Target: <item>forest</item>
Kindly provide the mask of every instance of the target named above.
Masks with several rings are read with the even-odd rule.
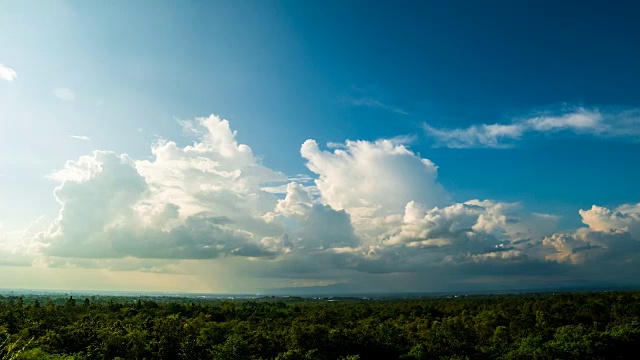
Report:
[[[266,297],[257,299],[209,300],[186,298],[86,297],[0,296],[0,359],[65,359],[270,359],[285,360],[444,359],[614,359],[633,358],[640,342],[640,291],[587,293],[555,293],[388,299]]]

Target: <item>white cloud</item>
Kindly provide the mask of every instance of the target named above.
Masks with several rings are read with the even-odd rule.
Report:
[[[69,137],[74,139],[86,141],[90,141],[92,139],[88,136],[82,135],[69,135]]]
[[[47,232],[41,234],[38,240],[47,254],[59,256],[84,257],[116,257],[131,256],[143,258],[212,258],[224,254],[251,256],[272,256],[272,252],[264,246],[262,238],[282,234],[277,225],[267,223],[261,216],[274,208],[277,199],[259,188],[263,182],[281,179],[282,175],[261,165],[248,146],[238,143],[226,120],[213,116],[189,122],[190,127],[198,131],[201,141],[182,148],[171,142],[161,141],[152,147],[153,159],[136,161],[125,155],[99,151],[66,164],[65,168],[50,176],[61,183],[54,192],[61,207],[59,215]]]
[[[511,146],[503,141],[520,139],[523,134],[526,130],[525,126],[518,124],[509,125],[491,124],[474,125],[468,128],[460,129],[439,129],[431,126],[425,123],[423,127],[427,134],[435,139],[437,145],[453,148],[486,147],[491,147],[498,148]]]
[[[74,93],[71,89],[65,88],[55,88],[53,91],[54,96],[61,100],[66,101],[72,101],[76,98]]]
[[[61,208],[58,217],[47,231],[39,234],[36,247],[50,256],[84,258],[119,258],[126,257],[168,259],[214,258],[223,255],[292,259],[309,257],[320,264],[363,271],[387,272],[399,268],[407,270],[428,258],[436,264],[452,253],[483,254],[496,246],[531,235],[531,223],[548,224],[535,215],[523,213],[518,205],[475,200],[460,204],[450,204],[448,192],[437,182],[437,167],[430,161],[409,150],[402,139],[371,141],[351,141],[332,145],[332,150],[321,151],[315,141],[307,140],[300,149],[309,169],[318,176],[313,187],[291,182],[284,187],[285,198],[278,199],[264,184],[285,184],[289,178],[262,165],[249,146],[239,143],[228,122],[215,116],[182,122],[183,128],[197,138],[192,145],[181,147],[172,141],[160,140],[150,148],[153,156],[150,160],[137,160],[111,152],[98,151],[66,164],[64,168],[52,174],[51,178],[61,183],[54,192]],[[443,251],[435,255],[426,249],[430,246],[442,247]]]
[[[266,214],[265,217],[272,220],[279,215],[283,216],[288,223],[291,236],[294,240],[293,244],[306,249],[310,248],[321,249],[329,248],[354,247],[359,245],[360,241],[354,232],[350,216],[343,210],[334,210],[331,206],[315,203],[310,193],[302,185],[295,183],[288,183],[286,197],[278,202],[273,213]]]
[[[405,245],[409,247],[442,248],[444,255],[461,253],[468,254],[483,254],[490,252],[507,250],[504,246],[522,250],[523,239],[527,239],[551,234],[555,229],[558,218],[551,216],[542,216],[524,212],[519,203],[503,203],[487,200],[471,200],[464,203],[457,203],[441,208],[428,208],[421,204],[413,202],[408,203],[401,219],[388,221],[385,225],[388,230],[380,236],[382,244],[389,245]]]
[[[180,259],[217,257],[221,254],[234,254],[252,256],[270,255],[253,241],[251,234],[246,231],[225,226],[233,220],[210,212],[200,212],[180,217],[178,204],[153,201],[154,190],[137,171],[134,161],[125,155],[119,155],[109,152],[95,152],[75,162],[69,162],[64,170],[57,173],[52,177],[63,183],[55,189],[56,200],[61,204],[60,214],[47,231],[39,234],[38,238],[44,252],[49,255],[82,258],[116,258],[130,256],[141,258],[175,258]]]
[[[313,140],[306,141],[300,148],[310,170],[319,176],[312,187],[293,182],[286,185],[284,198],[279,199],[265,188],[264,184],[286,183],[289,178],[262,165],[249,146],[239,143],[227,120],[212,116],[181,123],[197,140],[192,145],[181,147],[172,141],[160,140],[150,148],[154,158],[147,160],[135,160],[126,155],[99,151],[67,163],[63,169],[52,174],[51,178],[60,182],[55,193],[61,212],[49,229],[38,236],[37,246],[49,256],[87,258],[214,258],[221,255],[256,257],[312,258],[335,267],[386,272],[375,260],[379,255],[394,252],[404,253],[417,245],[455,246],[454,252],[464,251],[473,254],[505,241],[522,237],[527,217],[519,215],[518,205],[476,200],[461,204],[450,204],[448,194],[437,181],[437,167],[430,161],[409,150],[401,140],[351,141],[333,145],[332,151],[321,151]],[[391,270],[403,261],[402,257],[392,256],[384,262]],[[469,246],[468,240],[478,240],[478,246]],[[441,261],[446,252],[436,257]]]
[[[10,82],[11,82],[17,78],[17,74],[16,71],[2,64],[0,64],[0,79]]]
[[[133,160],[125,155],[120,155],[110,152],[97,151],[92,154],[82,157],[77,161],[68,161],[64,169],[52,174],[51,178],[61,182],[55,191],[56,199],[61,206],[58,217],[47,232],[41,233],[40,241],[46,244],[47,250],[57,254],[68,251],[67,255],[76,257],[99,256],[114,256],[114,252],[104,234],[111,228],[116,228],[133,217],[133,206],[148,190],[146,185],[135,169]]]
[[[236,132],[231,130],[228,122],[216,116],[211,116],[182,124],[197,136],[199,141],[183,148],[171,141],[162,140],[152,146],[153,160],[136,161],[136,168],[154,190],[153,202],[165,202],[174,203],[180,207],[181,215],[191,215],[204,210],[226,215],[232,214],[236,217],[252,218],[272,210],[277,200],[274,195],[262,190],[262,185],[267,183],[284,182],[287,177],[262,165],[249,146],[237,143]]]
[[[554,260],[562,263],[579,264],[583,264],[586,266],[595,266],[614,261],[628,261],[634,258],[638,260],[640,251],[640,242],[631,238],[629,233],[621,230],[609,231],[597,231],[587,228],[581,228],[571,232],[557,233],[545,238],[542,244],[549,249],[554,249],[545,256],[549,260]]]
[[[230,263],[247,277],[265,277],[302,283],[332,283],[395,274],[431,278],[435,282],[467,276],[511,276],[538,271],[563,271],[568,267],[581,268],[605,261],[635,259],[639,244],[640,204],[621,206],[612,210],[596,206],[579,212],[588,228],[554,234],[559,217],[528,212],[518,203],[507,203],[491,200],[471,200],[455,204],[437,179],[437,165],[411,150],[404,140],[350,141],[322,150],[314,140],[306,140],[299,151],[316,179],[312,185],[304,175],[292,178],[264,166],[249,146],[239,142],[228,121],[214,116],[182,122],[183,128],[195,137],[193,144],[184,147],[170,140],[160,140],[151,146],[151,158],[138,159],[108,151],[96,151],[70,162],[49,177],[59,182],[54,194],[61,210],[50,226],[14,252],[23,254],[19,263],[34,262],[52,268],[104,268],[112,270],[181,274],[191,271],[185,263],[216,259],[215,264]],[[510,133],[513,128],[495,128],[494,133]]]
[[[330,151],[321,151],[314,140],[306,140],[301,148],[301,156],[307,160],[307,167],[319,177],[315,182],[322,202],[338,210],[344,210],[352,216],[355,222],[359,222],[363,219],[401,213],[409,201],[415,201],[430,207],[448,204],[449,196],[443,187],[437,181],[437,167],[430,160],[422,158],[402,144],[391,140],[379,140],[374,142],[362,141],[347,141],[343,146]]]
[[[607,208],[594,205],[588,210],[580,210],[579,213],[582,217],[582,221],[592,229],[596,231],[607,231],[622,230],[630,233],[633,238],[640,241],[640,203],[636,204],[627,204],[620,206],[613,210]]]
[[[442,208],[428,208],[412,201],[406,205],[405,212],[401,223],[384,236],[387,244],[407,244],[411,246],[441,246],[450,245],[456,242],[467,241],[476,235],[473,229],[484,209],[479,207],[462,204],[456,204]]]
[[[525,119],[516,120],[510,124],[487,124],[473,125],[467,128],[450,129],[434,127],[424,122],[423,128],[428,136],[434,139],[434,145],[453,148],[475,148],[479,147],[500,148],[511,147],[516,140],[520,140],[525,135],[531,133],[550,133],[564,130],[582,134],[588,134],[612,137],[640,137],[640,111],[636,110],[617,111],[613,110],[604,112],[597,109],[579,108],[557,115],[547,115],[537,116]]]
[[[536,131],[551,131],[565,129],[572,129],[576,131],[584,130],[585,131],[597,131],[601,128],[602,114],[596,110],[592,110],[578,109],[577,111],[557,116],[544,116],[536,117],[526,120],[526,124]]]
[[[579,210],[583,222],[589,227],[562,233],[558,233],[544,239],[543,245],[556,250],[547,255],[548,259],[575,264],[580,264],[590,261],[623,261],[640,260],[640,204],[626,204],[611,210],[607,208],[594,205],[590,210]]]

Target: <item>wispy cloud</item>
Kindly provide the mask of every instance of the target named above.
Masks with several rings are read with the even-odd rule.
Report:
[[[468,128],[448,129],[442,129],[436,128],[424,123],[423,127],[427,135],[435,139],[437,146],[456,148],[489,147],[496,148],[508,147],[512,145],[503,141],[519,139],[525,130],[525,127],[518,125],[501,125],[497,124],[487,125],[488,124],[474,125]]]
[[[406,111],[393,105],[387,104],[377,99],[369,97],[361,97],[357,98],[351,97],[345,97],[344,101],[354,106],[361,107],[367,107],[383,109],[389,111],[399,114],[404,115],[410,114]]]
[[[90,141],[92,139],[88,136],[82,135],[69,135],[69,137],[74,139],[86,141]]]
[[[0,64],[0,79],[10,82],[11,82],[17,78],[17,74],[16,71],[2,64]]]
[[[56,88],[53,90],[53,94],[59,99],[65,101],[72,101],[75,99],[75,95],[73,91],[71,89],[65,88]]]
[[[515,120],[509,124],[483,124],[475,125],[465,128],[438,128],[424,123],[423,128],[428,136],[435,140],[435,146],[454,148],[477,148],[481,147],[494,148],[505,148],[512,147],[515,142],[527,134],[538,133],[551,133],[565,130],[581,134],[587,134],[611,137],[640,137],[640,109],[635,109],[620,111],[602,111],[598,109],[575,108],[558,114],[547,114]]]

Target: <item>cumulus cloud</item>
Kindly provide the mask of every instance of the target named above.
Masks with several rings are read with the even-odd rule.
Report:
[[[307,167],[318,176],[315,183],[324,203],[338,210],[346,210],[358,223],[361,219],[401,213],[409,201],[415,201],[430,207],[448,204],[449,196],[445,189],[437,181],[437,166],[429,160],[421,157],[407,148],[404,144],[391,140],[379,140],[374,142],[362,141],[348,141],[340,145],[334,144],[334,150],[321,150],[315,140],[306,140],[301,148],[301,155],[307,162]]]
[[[282,257],[278,269],[271,269],[272,273],[288,277],[316,275],[329,273],[334,275],[337,270],[365,274],[381,274],[403,273],[407,274],[441,272],[447,267],[466,264],[478,266],[470,272],[480,274],[486,271],[495,271],[495,266],[507,266],[515,264],[539,263],[537,253],[531,252],[532,240],[521,236],[539,232],[553,233],[558,218],[548,215],[525,213],[518,204],[473,200],[463,204],[453,204],[443,208],[428,208],[421,204],[409,201],[404,213],[373,219],[374,226],[364,226],[354,223],[360,241],[358,246],[339,246],[301,250],[296,249]],[[526,266],[522,266],[518,271],[532,271]],[[291,204],[292,196],[280,203]],[[298,207],[287,212],[301,213]],[[309,199],[304,193],[302,198]]]
[[[627,204],[620,206],[613,210],[607,208],[594,205],[588,210],[580,210],[579,213],[581,215],[583,223],[589,226],[590,229],[597,231],[607,231],[620,230],[628,232],[634,239],[640,240],[640,203],[636,204]]]
[[[228,121],[214,115],[180,123],[195,142],[185,146],[162,138],[151,146],[151,157],[140,159],[108,151],[96,151],[70,162],[49,177],[59,183],[54,192],[60,210],[57,217],[23,247],[25,262],[34,261],[33,256],[45,257],[37,261],[45,266],[63,268],[91,268],[176,274],[189,272],[186,262],[210,261],[228,264],[252,276],[286,279],[303,283],[332,283],[377,277],[397,280],[398,273],[418,283],[424,279],[443,281],[436,273],[463,282],[470,277],[512,278],[581,269],[595,263],[634,261],[640,248],[640,204],[626,205],[611,209],[596,206],[579,212],[587,227],[573,231],[555,233],[559,218],[553,215],[527,212],[522,204],[477,199],[454,203],[437,178],[438,167],[432,162],[414,151],[401,138],[372,141],[349,141],[331,144],[324,150],[311,138],[303,143],[299,151],[314,179],[303,176],[289,177],[265,166],[248,145],[239,142]],[[563,119],[557,126],[582,126],[582,120]],[[541,120],[535,120],[536,126],[549,127]]]
[[[621,111],[617,110],[602,111],[597,109],[578,108],[559,114],[548,114],[515,120],[510,124],[487,124],[473,125],[467,128],[438,128],[425,123],[423,125],[424,132],[435,141],[434,145],[453,148],[476,148],[480,147],[499,148],[513,147],[514,142],[521,139],[525,134],[540,133],[549,133],[561,131],[569,131],[580,134],[587,134],[614,137],[640,137],[640,111],[634,109]]]
[[[403,215],[390,215],[377,223],[383,231],[377,235],[377,242],[361,248],[361,253],[342,251],[336,255],[348,259],[351,268],[373,273],[406,272],[433,270],[454,264],[471,263],[479,264],[504,262],[509,263],[526,259],[530,241],[532,233],[543,232],[547,234],[553,233],[557,221],[556,217],[526,213],[518,203],[502,203],[486,200],[473,200],[463,203],[456,203],[440,208],[430,208],[412,201],[407,204]]]
[[[97,151],[66,164],[64,168],[51,174],[50,178],[60,183],[54,193],[61,210],[48,230],[38,234],[35,247],[50,257],[93,258],[205,259],[222,256],[263,257],[270,258],[295,250],[299,252],[319,251],[337,247],[356,247],[359,242],[347,212],[322,203],[313,194],[313,189],[294,182],[288,183],[285,198],[280,200],[272,193],[264,190],[264,184],[290,181],[287,177],[262,165],[249,146],[239,143],[228,122],[215,116],[182,122],[183,127],[198,139],[191,145],[180,147],[173,141],[160,140],[150,148],[153,156],[150,160],[135,160],[127,155],[104,151]]]
[[[296,245],[305,249],[316,249],[354,247],[358,245],[360,241],[355,234],[349,214],[343,210],[335,210],[330,206],[314,202],[313,198],[309,191],[300,184],[294,182],[287,184],[287,193],[285,198],[278,201],[274,213],[266,214],[267,219],[281,216],[287,219],[283,221],[289,221],[289,227],[293,230],[291,234],[297,243]]]
[[[277,198],[259,188],[262,182],[281,179],[282,175],[261,165],[248,146],[238,143],[226,120],[213,116],[188,123],[190,127],[200,132],[200,142],[182,148],[170,141],[160,141],[152,147],[153,159],[137,161],[126,155],[99,151],[67,163],[63,169],[52,174],[51,178],[60,182],[54,194],[61,207],[58,217],[47,232],[41,233],[38,240],[44,252],[50,255],[77,257],[117,257],[132,256],[142,258],[213,258],[222,255],[273,256],[273,242],[263,242],[262,237],[282,235],[280,228],[263,220],[260,216],[274,208]]]
[[[61,100],[66,101],[73,101],[75,98],[75,94],[71,89],[65,88],[54,88],[53,91],[54,96]]]
[[[49,176],[60,183],[54,192],[61,211],[48,229],[38,235],[35,248],[52,257],[93,258],[205,259],[225,256],[280,259],[307,258],[336,267],[364,271],[386,272],[397,268],[405,259],[399,253],[416,259],[434,255],[427,250],[430,246],[443,248],[433,259],[438,262],[451,253],[483,254],[507,242],[531,235],[531,229],[526,226],[537,215],[522,215],[518,204],[474,200],[461,204],[451,204],[448,193],[437,181],[437,167],[430,161],[411,151],[401,139],[366,141],[348,141],[343,144],[332,144],[330,150],[321,150],[315,141],[309,139],[301,147],[301,153],[311,171],[317,175],[314,185],[304,185],[262,165],[249,146],[238,142],[229,122],[216,116],[180,122],[185,130],[196,138],[194,144],[182,147],[171,141],[161,139],[151,147],[151,159],[137,160],[126,155],[99,150],[66,164],[64,168]],[[264,184],[279,184],[285,196],[281,199]],[[380,267],[383,253],[388,269]],[[398,267],[408,270],[407,264]],[[309,178],[296,177],[305,182]]]
[[[583,221],[588,227],[566,232],[554,234],[544,239],[542,244],[554,250],[547,255],[548,259],[575,264],[582,264],[589,261],[609,262],[613,261],[632,262],[640,260],[640,204],[626,204],[611,210],[607,208],[594,205],[591,209],[578,211]]]
[[[11,82],[17,78],[17,74],[16,71],[2,64],[0,64],[0,79],[10,82]]]
[[[161,140],[152,147],[153,159],[137,161],[136,168],[152,190],[153,195],[146,200],[149,207],[170,203],[178,207],[181,218],[205,212],[230,219],[225,226],[235,229],[270,237],[282,235],[282,229],[276,224],[269,223],[262,218],[264,214],[273,210],[278,198],[273,194],[262,189],[263,184],[286,181],[286,176],[262,165],[249,146],[237,142],[235,132],[231,130],[228,121],[215,116],[183,122],[183,126],[196,136],[198,140],[192,145],[181,147],[171,141]]]
[[[333,265],[366,272],[383,273],[403,271],[409,272],[430,266],[442,265],[449,255],[474,255],[490,257],[489,253],[502,251],[504,246],[519,241],[513,248],[524,248],[523,239],[552,234],[555,229],[558,218],[550,215],[526,213],[518,203],[504,203],[487,200],[472,200],[462,203],[452,203],[447,192],[437,180],[437,167],[430,161],[411,151],[401,142],[390,140],[368,141],[348,141],[343,144],[331,144],[331,150],[321,150],[315,141],[309,140],[302,145],[301,154],[308,162],[307,167],[319,176],[315,182],[318,193],[318,200],[334,209],[344,210],[350,216],[354,231],[360,240],[359,246],[335,248],[323,255],[330,258]],[[289,207],[289,211],[300,211]]]
[[[54,192],[56,199],[61,206],[58,216],[46,233],[41,233],[42,242],[47,244],[47,251],[55,252],[71,251],[71,256],[91,256],[95,254],[113,254],[109,243],[104,242],[103,235],[105,230],[116,227],[133,216],[133,205],[144,196],[148,189],[144,179],[136,172],[133,160],[125,155],[120,155],[110,152],[97,151],[92,154],[82,157],[77,161],[69,161],[63,169],[50,176],[61,183]],[[83,255],[86,250],[91,253]]]
[[[385,235],[385,242],[393,244],[407,244],[411,246],[438,246],[458,244],[464,244],[467,249],[472,250],[471,242],[477,241],[481,248],[493,247],[504,242],[515,241],[530,236],[532,232],[546,227],[546,231],[552,231],[555,226],[556,218],[548,218],[544,221],[532,222],[538,217],[533,214],[522,214],[520,204],[514,203],[503,203],[487,200],[471,200],[464,203],[458,203],[442,208],[428,208],[412,201],[407,204],[402,220],[399,225]],[[531,225],[537,226],[534,231]]]

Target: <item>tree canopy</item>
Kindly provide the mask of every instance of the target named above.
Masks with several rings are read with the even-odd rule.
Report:
[[[270,298],[236,300],[164,299],[122,297],[118,298],[98,297],[86,298],[0,297],[0,360],[41,359],[272,359],[280,360],[453,359],[624,359],[640,342],[640,292],[609,292],[605,293],[580,293],[485,296],[452,298],[372,299],[338,298],[334,299]]]

